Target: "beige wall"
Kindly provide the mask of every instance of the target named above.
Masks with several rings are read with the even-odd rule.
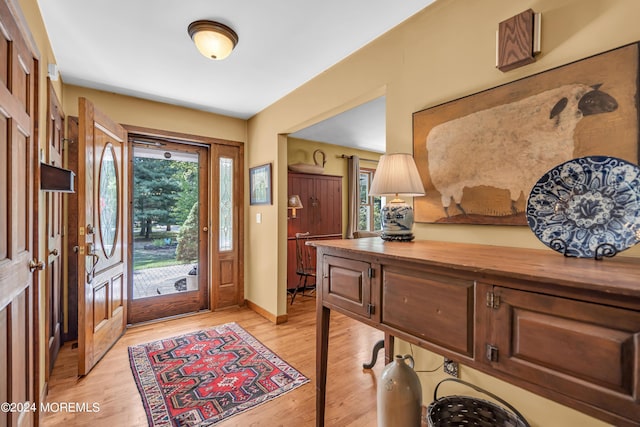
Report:
[[[78,116],[78,97],[84,97],[91,101],[96,107],[118,123],[182,133],[223,139],[241,142],[246,142],[246,134],[247,122],[244,120],[172,105],[87,88],[64,84],[63,89],[62,107],[67,116]]]
[[[629,43],[640,39],[640,3],[636,0],[524,0],[516,2],[509,0],[438,0],[436,3],[283,98],[249,120],[248,139],[248,155],[250,164],[274,163],[275,200],[273,206],[259,208],[264,220],[261,225],[249,220],[248,233],[251,248],[247,251],[247,297],[257,304],[278,315],[286,313],[286,139],[281,136],[381,95],[386,95],[387,152],[412,152],[411,113],[454,99],[508,82]],[[542,14],[542,53],[533,64],[505,73],[495,69],[495,32],[499,22],[530,7]],[[526,415],[534,426],[564,425],[571,426],[598,426],[601,422],[471,370],[462,368],[462,376],[505,396]],[[419,239],[470,242],[546,249],[527,227],[512,227],[416,224],[415,233]],[[422,377],[425,403],[429,401],[433,388],[440,374]],[[441,363],[441,358],[416,349],[419,364],[434,366]],[[640,248],[636,246],[623,255],[640,256]],[[255,214],[256,207],[249,207],[249,218]],[[403,343],[395,352],[407,352]],[[277,242],[278,253],[273,252],[273,242]]]
[[[374,169],[377,167],[377,161],[381,155],[380,153],[344,147],[337,145],[289,137],[287,147],[287,165],[298,163],[314,164],[313,155],[314,151],[318,149],[325,153],[326,159],[324,174],[331,175],[342,176],[342,231],[343,237],[346,233],[348,212],[348,182],[347,178],[348,172],[348,164],[347,160],[340,157],[342,155],[351,156],[355,155],[363,159],[375,160],[373,162],[361,160],[360,167]],[[317,156],[320,162],[321,156]]]

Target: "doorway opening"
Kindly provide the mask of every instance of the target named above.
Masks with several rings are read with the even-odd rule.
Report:
[[[206,219],[208,215],[208,147],[170,142],[140,141],[134,139],[132,152],[131,223],[131,274],[129,322],[135,323],[202,310],[208,308],[207,266],[208,252]]]

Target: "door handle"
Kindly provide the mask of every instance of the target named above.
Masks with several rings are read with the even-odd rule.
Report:
[[[90,224],[89,223],[86,227],[86,234],[89,235],[94,234],[95,230],[93,226]]]
[[[38,270],[40,271],[44,269],[44,264],[42,261],[38,261],[38,260],[34,258],[35,259],[30,260],[28,265],[30,272],[35,272],[33,271]]]
[[[93,257],[94,261],[91,267],[87,273],[87,283],[91,283],[93,279],[95,270],[98,263],[100,259],[100,257],[97,253],[89,252],[91,253],[87,253],[87,256]]]
[[[54,256],[58,256],[59,252],[57,249],[53,249],[53,250],[49,252],[49,254]]]

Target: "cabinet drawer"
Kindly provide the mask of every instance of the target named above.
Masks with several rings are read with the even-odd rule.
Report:
[[[465,280],[442,276],[427,271],[400,269],[396,267],[384,266],[382,276],[382,323],[430,342],[467,356],[473,356],[474,330],[474,281]]]
[[[494,293],[500,303],[493,311],[493,325],[489,340],[497,351],[490,362],[494,368],[595,406],[606,408],[619,415],[640,421],[640,377],[638,371],[640,364],[640,312],[534,293],[496,287]]]
[[[323,261],[322,295],[323,301],[348,310],[359,315],[371,318],[371,310],[369,307],[371,300],[371,283],[370,272],[371,264],[366,262],[325,255]]]

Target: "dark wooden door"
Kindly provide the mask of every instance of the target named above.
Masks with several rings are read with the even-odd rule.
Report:
[[[303,205],[303,209],[297,209],[295,219],[289,211],[288,223],[287,262],[287,288],[291,289],[297,286],[299,277],[296,273],[295,233],[309,233],[308,240],[329,239],[338,239],[342,237],[342,177],[338,176],[300,173],[288,173],[288,196],[298,195]],[[315,265],[315,248],[311,248],[311,258]]]
[[[39,173],[35,148],[37,142],[33,134],[37,112],[35,96],[37,92],[37,64],[12,12],[8,4],[3,0],[0,5],[0,104],[0,210],[0,402],[37,402],[40,393],[35,391],[37,371],[35,355],[38,336],[37,317],[33,304],[37,299],[37,276],[33,272],[44,267],[44,263],[34,260],[37,250],[34,235],[37,225],[34,181]],[[34,411],[14,412],[2,410],[0,414],[0,426],[25,426],[35,424]]]
[[[288,221],[288,238],[294,238],[296,233],[300,233],[311,232],[313,228],[313,214],[312,210],[315,193],[315,175],[294,173],[289,173],[288,178],[288,195],[298,195],[304,208],[296,210],[296,218],[290,217]]]
[[[311,236],[335,236],[340,237],[342,232],[342,177],[338,176],[292,173],[288,174],[288,195],[299,195],[304,208],[296,210],[296,218],[289,218],[288,225],[288,237],[293,238],[296,233],[304,233],[309,232]]]
[[[46,247],[47,259],[47,268],[45,292],[45,330],[47,335],[46,360],[47,369],[46,374],[47,378],[53,368],[61,343],[62,306],[61,299],[62,290],[63,228],[63,201],[64,193],[56,192],[46,192],[45,199],[47,243]],[[63,141],[64,115],[55,91],[49,81],[48,88],[48,105],[46,131],[47,139],[46,159],[48,164],[59,167],[63,167]]]
[[[342,231],[342,177],[330,176],[323,176],[315,180],[313,199],[311,203],[311,207],[313,227],[313,234],[318,236],[329,235],[341,235]]]
[[[128,199],[126,166],[128,161],[127,132],[103,113],[96,109],[90,101],[80,97],[79,105],[78,182],[78,233],[79,239],[78,256],[78,313],[79,375],[86,375],[125,331],[127,318],[127,273],[126,264],[129,233],[123,229],[128,223]]]

